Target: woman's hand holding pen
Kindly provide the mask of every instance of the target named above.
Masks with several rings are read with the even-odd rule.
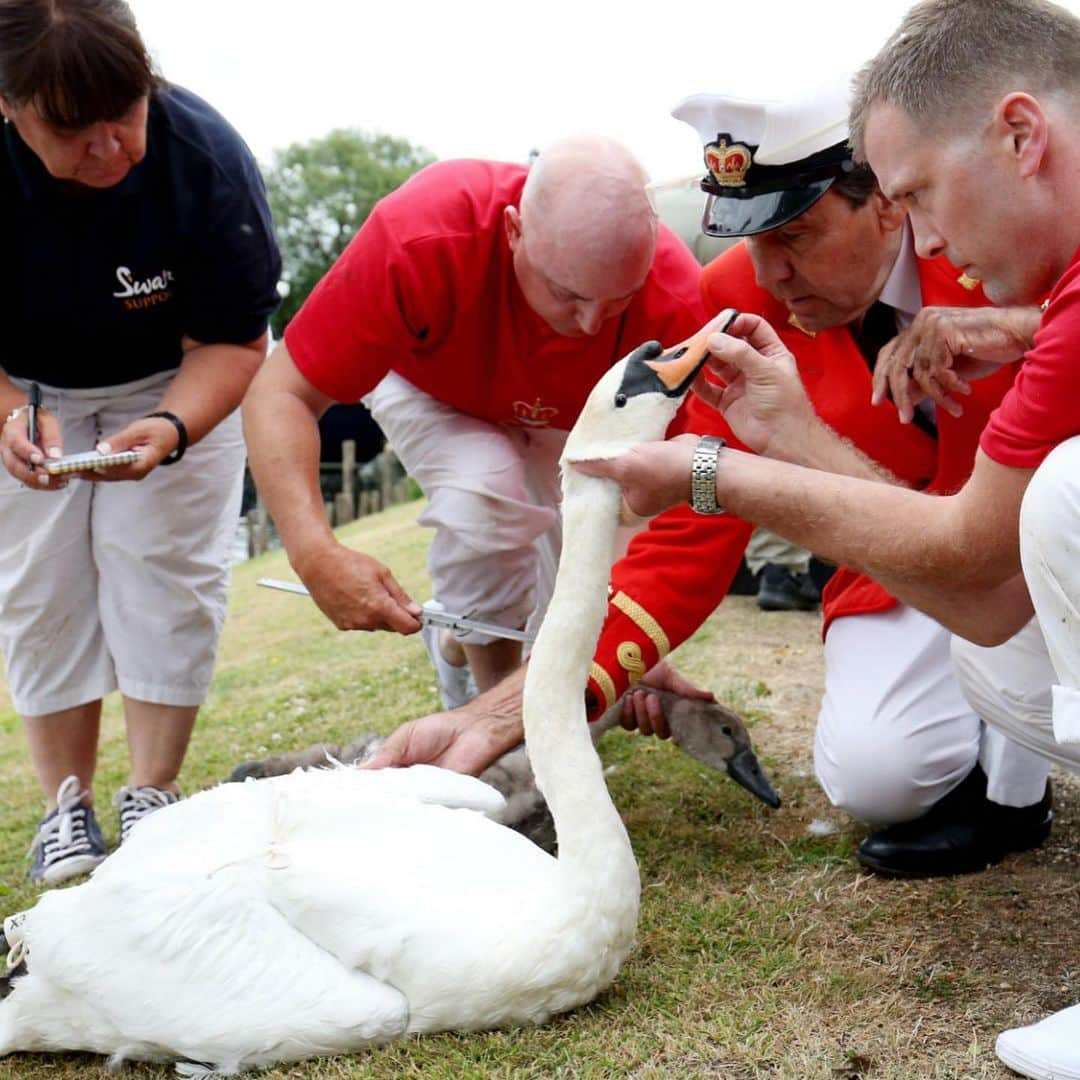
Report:
[[[97,482],[140,480],[177,449],[177,433],[173,424],[155,417],[140,418],[97,444],[96,448],[101,454],[135,449],[141,457],[134,464],[51,475],[42,467],[46,457],[59,458],[64,456],[60,424],[51,413],[40,405],[40,395],[32,395],[28,401],[12,410],[0,430],[0,459],[11,475],[28,487],[38,490],[56,490],[65,487],[71,477]]]
[[[63,448],[60,424],[52,413],[40,405],[40,393],[32,394],[30,400],[10,411],[0,430],[0,458],[10,474],[26,486],[38,490],[55,490],[65,486],[68,478],[64,476],[51,476],[41,467],[46,457],[57,458],[62,456]]]

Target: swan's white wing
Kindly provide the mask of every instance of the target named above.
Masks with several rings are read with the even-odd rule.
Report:
[[[402,1033],[409,1013],[402,994],[359,971],[348,969],[294,928],[266,901],[265,867],[249,863],[228,867],[213,875],[152,875],[133,880],[117,875],[99,877],[78,888],[47,893],[28,916],[29,974],[18,981],[5,1004],[23,1049],[79,1048],[141,1059],[179,1058],[213,1063],[226,1069],[343,1052]]]
[[[471,809],[496,818],[505,807],[505,801],[498,791],[475,777],[429,765],[415,765],[410,767],[368,770],[345,766],[329,770],[297,770],[285,777],[274,778],[282,788],[314,792],[314,797],[328,785],[338,785],[344,790],[371,798],[384,794],[398,798],[411,798],[419,802],[442,805],[451,808]]]
[[[471,811],[404,802],[397,807],[371,808],[362,823],[342,820],[336,831],[293,826],[278,853],[278,868],[267,878],[271,900],[289,922],[347,965],[357,967],[402,990],[410,1004],[410,1030],[469,1029],[525,1019],[542,1019],[551,1012],[547,960],[558,964],[574,953],[573,936],[584,915],[568,898],[557,862],[525,838]],[[535,1008],[525,1001],[536,986],[546,985]]]
[[[460,937],[462,930],[446,903],[455,896],[471,897],[475,907],[484,897],[510,888],[516,893],[550,889],[557,878],[557,862],[525,838],[475,812],[405,801],[372,803],[356,813],[338,812],[326,821],[293,816],[291,810],[276,853],[277,872],[268,879],[273,900],[291,921],[350,965],[369,968],[371,953],[386,946],[386,934],[395,937],[401,928],[444,928],[449,936]]]
[[[346,820],[359,828],[378,807],[397,808],[427,804],[469,809],[497,819],[505,804],[502,795],[476,778],[429,766],[415,766],[407,769],[363,770],[351,767],[299,770],[285,776],[220,785],[145,817],[122,847],[95,871],[96,875],[136,875],[149,864],[188,868],[193,872],[214,870],[229,863],[261,855],[289,829],[303,822],[316,822],[316,832],[333,832]]]
[[[367,972],[395,986],[401,972],[423,973],[427,943],[467,970],[487,940],[501,941],[506,920],[520,920],[522,897],[550,897],[558,882],[557,863],[525,838],[472,810],[419,801],[416,793],[447,795],[459,779],[458,795],[491,791],[478,781],[433,769],[369,772],[347,769],[299,771],[287,776],[218,787],[146,818],[127,843],[98,869],[92,883],[134,880],[154,875],[196,879],[237,871],[264,871],[265,896],[289,924],[348,968]]]
[[[0,1040],[14,1015],[9,1005],[22,1003],[18,1046],[76,1047],[143,1058],[178,1056],[222,1064],[267,1062],[340,1051],[402,1031],[412,1010],[410,991],[423,998],[424,1027],[479,1026],[530,1015],[507,991],[519,982],[515,946],[535,931],[538,940],[526,955],[542,955],[554,937],[546,923],[560,886],[556,862],[525,839],[476,812],[422,801],[431,794],[459,801],[491,790],[475,781],[436,770],[377,773],[335,769],[213,789],[147,817],[86,885],[46,895],[27,920],[32,970],[0,1008]]]

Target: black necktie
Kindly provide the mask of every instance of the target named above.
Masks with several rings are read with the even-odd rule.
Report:
[[[878,299],[869,307],[858,325],[852,324],[853,337],[868,365],[873,373],[880,350],[897,335],[896,313],[894,308]],[[937,428],[932,416],[916,406],[913,418],[914,425],[930,436],[936,438]]]
[[[897,335],[895,309],[879,300],[874,302],[865,313],[860,323],[852,328],[854,338],[871,371],[873,372],[880,349]]]

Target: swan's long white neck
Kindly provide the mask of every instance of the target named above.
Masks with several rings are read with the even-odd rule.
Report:
[[[601,889],[633,889],[636,904],[637,870],[622,821],[612,805],[598,759],[587,730],[584,696],[594,650],[606,611],[607,586],[621,498],[619,487],[612,481],[586,476],[567,466],[563,478],[563,553],[553,594],[528,666],[524,692],[524,724],[526,741],[537,782],[550,807],[558,836],[560,865],[594,880]]]

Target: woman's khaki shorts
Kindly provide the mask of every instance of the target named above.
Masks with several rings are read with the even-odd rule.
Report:
[[[141,482],[94,483],[73,479],[64,491],[30,491],[0,466],[0,643],[14,706],[22,716],[46,715],[98,699],[118,688],[129,697],[165,705],[194,706],[201,704],[209,686],[227,599],[230,548],[239,516],[244,449],[238,412],[190,449],[176,466],[157,468]],[[61,419],[66,454],[92,449],[98,439],[157,409],[171,372],[124,386],[76,391],[43,387],[43,404]]]

